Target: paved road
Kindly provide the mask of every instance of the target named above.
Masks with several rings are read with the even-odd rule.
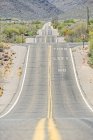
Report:
[[[28,64],[26,77],[22,93],[20,98],[17,104],[11,112],[6,116],[0,120],[0,140],[93,140],[93,115],[84,102],[80,94],[75,81],[69,49],[66,43],[60,44],[55,43],[43,44],[38,43],[37,45],[30,47],[30,50]]]

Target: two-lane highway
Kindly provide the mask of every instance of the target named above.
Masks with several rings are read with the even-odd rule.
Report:
[[[10,113],[0,120],[0,140],[93,140],[93,114],[89,108],[88,108],[83,99],[77,86],[75,77],[69,48],[66,42],[60,44],[55,41],[50,42],[41,43],[39,42],[29,48],[29,52],[27,68],[24,84],[20,98],[18,102],[15,106]]]

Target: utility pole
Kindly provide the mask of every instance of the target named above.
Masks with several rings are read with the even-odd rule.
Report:
[[[90,21],[89,22],[90,18],[90,14],[89,7],[87,7],[87,33],[89,33],[89,29]]]
[[[0,22],[0,43],[2,40],[2,22]]]

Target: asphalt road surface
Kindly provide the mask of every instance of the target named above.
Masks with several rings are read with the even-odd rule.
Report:
[[[27,70],[24,86],[20,98],[18,102],[11,112],[6,116],[0,120],[0,140],[93,140],[93,114],[86,105],[83,100],[81,96],[78,88],[76,82],[73,70],[71,58],[69,48],[67,44],[65,43],[60,44],[56,43],[48,43],[44,44],[38,43],[35,45],[31,46],[29,52],[29,56]]]

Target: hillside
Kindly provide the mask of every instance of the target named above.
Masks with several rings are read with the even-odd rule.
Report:
[[[52,4],[50,3],[46,0],[25,0],[27,1],[23,0],[0,0],[0,17],[4,17],[8,18],[13,17],[24,19],[37,19],[41,18],[41,19],[45,18],[49,18],[55,15],[58,15],[62,13],[62,11],[61,11]]]
[[[79,6],[83,6],[87,1],[88,0],[50,0],[48,1],[57,7],[57,8],[64,11],[64,12],[69,10],[70,8],[70,10],[74,8],[75,7]]]
[[[69,18],[86,18],[86,6],[89,6],[90,10],[90,16],[93,17],[93,0],[0,0],[0,17],[10,18],[27,19],[27,20],[34,19],[50,19],[51,17],[55,17],[57,16],[64,19]]]
[[[93,17],[93,0],[49,0],[49,2],[58,8],[58,9],[63,11],[65,13],[60,17],[65,18],[86,18],[86,7],[88,6],[90,10],[90,16]]]

